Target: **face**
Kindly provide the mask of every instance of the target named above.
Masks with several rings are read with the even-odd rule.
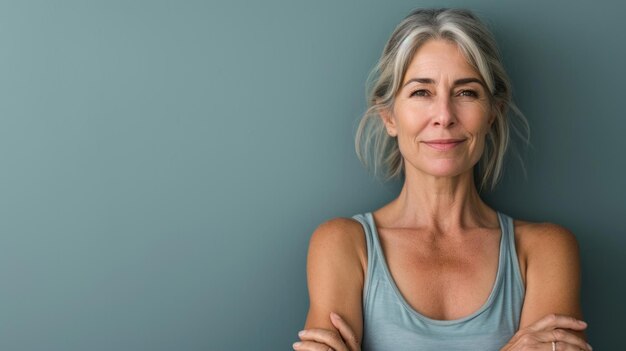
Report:
[[[440,177],[451,177],[470,171],[480,158],[484,149],[485,138],[495,117],[489,99],[488,91],[480,75],[468,62],[456,44],[443,40],[429,40],[418,49],[410,63],[391,111],[382,111],[381,116],[389,134],[397,137],[400,151],[404,159],[405,171],[408,174],[416,171]]]

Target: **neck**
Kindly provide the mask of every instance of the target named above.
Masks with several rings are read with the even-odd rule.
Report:
[[[479,227],[492,227],[496,213],[482,201],[475,187],[472,170],[454,177],[438,177],[407,169],[404,185],[399,196],[381,211],[389,224],[397,227],[412,228],[423,228],[436,233],[446,233],[463,232],[467,229]]]

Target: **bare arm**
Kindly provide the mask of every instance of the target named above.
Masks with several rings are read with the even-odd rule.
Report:
[[[580,288],[581,284],[579,250],[575,236],[568,230],[560,226],[552,224],[543,224],[529,235],[527,242],[526,293],[520,323],[520,329],[528,326],[548,314],[554,314],[567,315],[582,320],[582,311],[580,303]]]
[[[362,295],[366,262],[366,245],[362,229],[359,223],[350,219],[338,218],[324,223],[317,228],[313,234],[310,241],[307,262],[307,278],[310,302],[310,306],[305,325],[305,329],[321,328],[338,332],[330,319],[331,311],[339,314],[353,330],[359,344],[362,338],[363,329],[362,312]]]
[[[526,264],[526,292],[520,320],[520,327],[518,331],[503,349],[508,351],[519,350],[529,350],[547,346],[538,346],[552,344],[556,347],[577,347],[578,349],[589,350],[583,331],[587,325],[579,321],[583,318],[580,302],[580,262],[577,241],[573,234],[565,228],[552,224],[531,224],[524,231],[520,239],[520,248],[524,253]]]

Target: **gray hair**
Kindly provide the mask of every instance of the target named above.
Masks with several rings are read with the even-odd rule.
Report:
[[[388,135],[379,113],[383,110],[390,110],[401,87],[402,80],[415,53],[420,46],[430,39],[444,39],[456,43],[468,61],[479,73],[486,84],[491,105],[496,117],[486,138],[485,148],[478,164],[478,173],[480,180],[480,189],[487,185],[493,190],[500,179],[503,171],[504,158],[510,143],[510,130],[513,129],[528,145],[529,133],[528,122],[513,102],[510,81],[504,69],[496,43],[490,31],[472,12],[462,9],[417,9],[410,13],[395,29],[385,47],[381,58],[368,77],[367,86],[368,109],[361,119],[356,132],[355,143],[356,152],[361,162],[377,176],[382,175],[386,181],[404,174],[404,162],[398,146],[397,138]],[[525,134],[517,130],[507,116],[510,109],[518,119]]]

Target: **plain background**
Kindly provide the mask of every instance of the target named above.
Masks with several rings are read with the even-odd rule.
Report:
[[[580,243],[583,268],[582,300],[591,344],[600,351],[621,348],[624,324],[626,213],[625,103],[626,7],[623,2],[523,1],[155,1],[123,0],[43,1],[0,1],[0,350],[289,350],[303,324],[308,306],[305,271],[307,242],[314,228],[327,219],[374,210],[395,197],[399,184],[377,182],[360,166],[353,149],[354,129],[365,108],[364,81],[396,24],[414,7],[460,6],[475,10],[494,31],[515,88],[515,99],[531,123],[533,148],[523,152],[527,178],[518,163],[510,161],[499,189],[485,198],[492,206],[518,219],[557,222],[574,232]]]

